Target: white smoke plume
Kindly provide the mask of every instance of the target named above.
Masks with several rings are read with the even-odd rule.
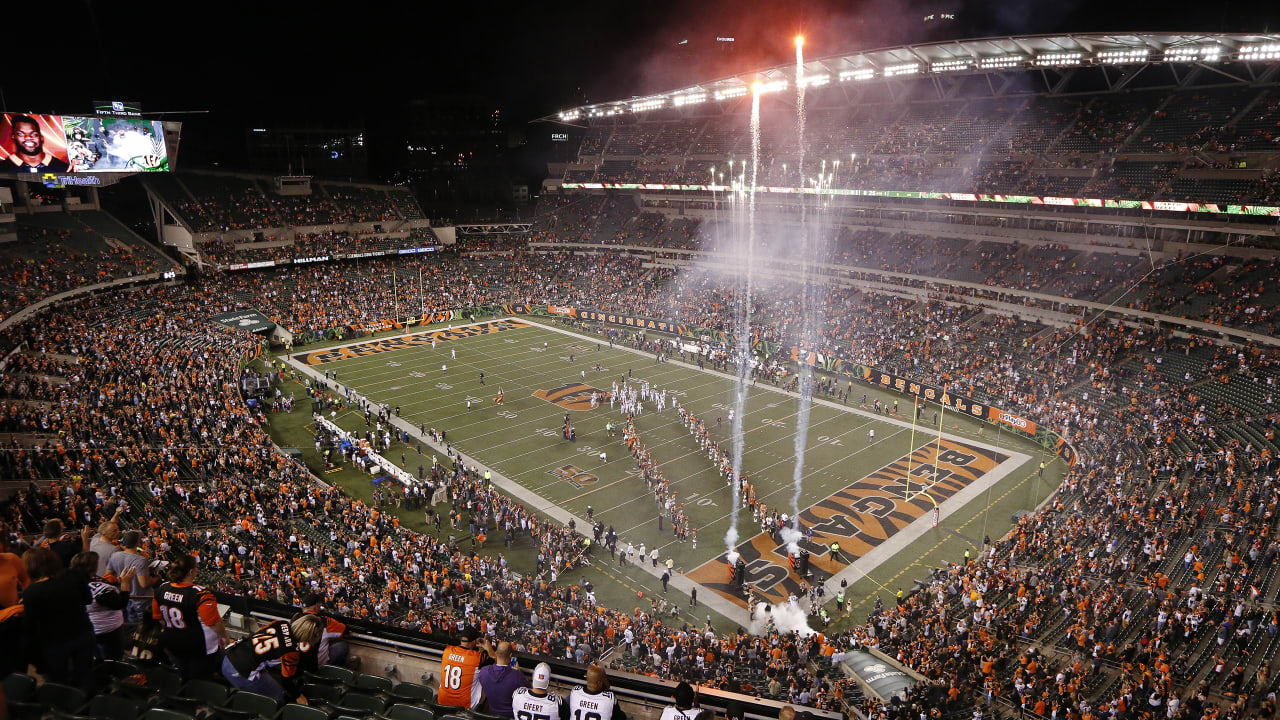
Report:
[[[804,610],[796,604],[788,602],[771,605],[767,603],[762,602],[757,604],[752,614],[752,618],[748,630],[752,635],[764,635],[771,627],[781,633],[785,634],[793,632],[799,633],[804,638],[816,632],[808,625],[808,617]]]

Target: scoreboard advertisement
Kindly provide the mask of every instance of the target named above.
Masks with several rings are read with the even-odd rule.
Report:
[[[77,177],[87,178],[107,173],[167,172],[171,169],[164,125],[159,121],[130,117],[52,115],[17,113],[2,113],[0,117],[0,177],[13,177],[48,183],[49,175],[69,184],[99,184],[92,182],[75,182]]]

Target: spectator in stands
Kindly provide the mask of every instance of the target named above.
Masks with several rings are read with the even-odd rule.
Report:
[[[125,611],[125,622],[131,624],[140,622],[145,615],[151,612],[153,589],[158,580],[151,567],[152,560],[146,556],[141,549],[142,533],[138,530],[130,530],[123,533],[121,551],[113,554],[108,563],[108,573],[122,578],[125,570],[132,567],[135,571],[133,581],[129,587],[121,587],[130,593],[130,602]]]
[[[123,608],[128,604],[129,596],[119,587],[128,585],[136,572],[135,568],[127,568],[117,584],[98,575],[99,559],[95,551],[80,552],[73,558],[70,567],[84,573],[89,579],[89,589],[92,601],[86,608],[93,630],[97,647],[98,659],[118,660],[122,657],[124,650]]]
[[[324,631],[325,625],[323,618],[307,613],[287,622],[282,620],[274,621],[233,645],[227,652],[221,666],[223,676],[235,688],[265,695],[280,701],[295,699],[302,704],[306,704],[306,698],[300,694],[299,658],[304,647],[318,643]],[[279,680],[270,668],[279,662]]]
[[[600,665],[592,664],[587,669],[585,687],[581,686],[575,687],[570,693],[567,699],[567,711],[570,718],[584,718],[597,717],[601,720],[627,720],[627,715],[610,690],[606,671]]]
[[[123,508],[119,508],[112,519],[101,523],[98,528],[98,533],[91,540],[89,549],[98,555],[99,566],[94,573],[100,576],[105,576],[108,571],[108,565],[111,557],[121,549],[117,546],[121,533],[118,522],[118,518]]]
[[[713,714],[709,711],[701,709],[694,711],[696,699],[694,691],[688,682],[682,681],[674,689],[672,695],[675,704],[666,706],[661,712],[660,720],[709,720]]]
[[[210,591],[195,584],[197,562],[193,556],[185,554],[173,560],[165,569],[166,581],[156,587],[152,602],[152,616],[163,625],[159,643],[185,680],[211,677],[217,669],[219,651],[231,643],[218,609],[216,599]]]
[[[495,653],[495,663],[481,667],[476,674],[476,680],[482,688],[487,711],[492,714],[506,716],[512,715],[511,697],[517,688],[529,686],[528,680],[518,668],[513,666],[511,642],[503,641],[498,643]]]
[[[315,615],[323,618],[325,622],[325,629],[320,642],[303,653],[300,664],[302,671],[313,671],[323,665],[345,665],[349,655],[349,645],[341,639],[347,631],[347,626],[324,612],[324,597],[317,593],[311,593],[304,601],[303,613]]]
[[[47,547],[36,547],[26,552],[22,559],[32,583],[23,591],[24,619],[28,631],[26,635],[27,655],[48,680],[78,687],[90,695],[94,684],[92,666],[95,650],[93,630],[86,609],[92,602],[89,586],[89,576],[79,569],[64,569],[56,553]]]
[[[86,527],[79,538],[74,533],[64,532],[64,525],[60,519],[51,519],[45,523],[43,536],[36,542],[36,546],[50,549],[58,556],[61,568],[69,567],[72,559],[78,553],[89,549],[92,532],[91,528]]]
[[[510,701],[513,708],[513,715],[517,720],[532,718],[536,720],[542,718],[551,718],[561,720],[570,720],[558,696],[549,691],[551,672],[550,665],[544,662],[535,666],[530,686],[516,688]]]
[[[441,673],[437,704],[455,707],[474,708],[478,706],[481,698],[482,688],[476,681],[476,674],[481,667],[494,661],[496,653],[487,636],[482,639],[480,629],[472,624],[462,630],[458,645],[448,645],[442,654]]]
[[[23,626],[21,593],[29,585],[30,581],[25,565],[15,553],[10,552],[11,532],[7,524],[0,521],[0,648],[23,648]],[[0,652],[0,676],[6,676],[10,673],[24,671],[26,667],[25,653],[19,651]]]

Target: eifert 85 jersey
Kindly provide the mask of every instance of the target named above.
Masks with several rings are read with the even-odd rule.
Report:
[[[607,690],[603,690],[597,693],[591,693],[582,687],[575,687],[570,693],[567,704],[568,720],[615,720],[626,720],[625,713],[618,706],[613,693]]]
[[[533,694],[529,688],[521,687],[514,692],[512,698],[512,713],[516,720],[560,720],[560,701],[555,693],[549,692],[544,696],[540,697]]]

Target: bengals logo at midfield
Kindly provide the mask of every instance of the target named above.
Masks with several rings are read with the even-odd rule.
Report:
[[[534,392],[533,396],[568,410],[585,411],[590,409],[590,398],[593,393],[598,393],[598,401],[607,402],[610,392],[581,383],[570,383],[551,390],[538,390]]]

